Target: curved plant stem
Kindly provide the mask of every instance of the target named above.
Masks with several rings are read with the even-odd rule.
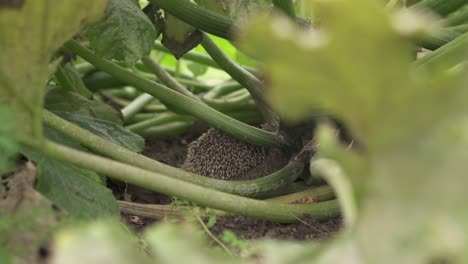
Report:
[[[267,176],[255,180],[243,181],[227,181],[214,179],[191,173],[178,169],[136,153],[100,137],[65,120],[45,110],[43,110],[43,121],[53,128],[65,134],[90,149],[96,152],[116,160],[141,168],[151,171],[165,174],[177,179],[189,182],[217,190],[245,196],[249,196],[253,197],[262,196],[285,186],[292,182],[300,176],[304,166],[302,161],[292,161],[284,168]]]
[[[84,77],[83,81],[88,88],[93,91],[109,88],[123,87],[130,84],[123,81],[119,80],[115,78],[111,75],[106,72],[98,71],[90,74]],[[202,90],[209,90],[213,87],[210,85],[208,85],[201,82],[190,79],[187,77],[181,76],[181,78],[175,78],[182,84],[198,88]],[[138,73],[151,80],[156,80],[155,76],[146,73],[141,71],[142,70],[137,67],[139,71]],[[173,71],[169,69],[165,68],[165,70],[173,75]]]
[[[161,219],[167,216],[182,216],[184,211],[190,210],[194,215],[206,216],[206,214],[201,211],[196,207],[194,208],[183,206],[179,206],[175,207],[171,205],[151,204],[146,204],[123,201],[118,201],[122,212],[126,213],[154,219]],[[321,186],[323,187],[310,188],[304,191],[278,197],[267,199],[266,201],[278,203],[292,203],[305,198],[312,202],[318,202],[330,200],[335,198],[332,188],[328,186]],[[226,215],[226,213],[221,211],[215,211],[217,215]]]
[[[182,208],[169,205],[153,204],[144,204],[122,201],[118,201],[121,211],[128,214],[141,216],[142,217],[146,217],[154,219],[161,219],[167,216],[181,216],[183,215],[181,211],[185,209],[190,209],[182,206]]]
[[[465,33],[449,43],[425,56],[417,60],[413,65],[418,69],[426,69],[438,67],[441,63],[445,64],[450,61],[451,65],[444,65],[445,67],[449,67],[454,66],[459,63],[465,60],[465,57],[460,55],[466,48],[468,44],[468,33]]]
[[[272,198],[266,200],[273,202],[286,203],[300,202],[301,200],[305,200],[309,203],[317,202],[329,200],[335,198],[335,194],[332,188],[328,186],[323,186],[319,187],[312,187],[306,190],[290,194]]]
[[[143,93],[134,100],[124,107],[121,111],[124,121],[127,121],[148,105],[154,98],[153,96],[146,93]]]
[[[182,94],[195,100],[201,101],[200,100],[199,98],[195,96],[184,87],[161,66],[149,56],[142,57],[142,61],[146,67],[148,67],[156,76],[159,80],[170,88]]]
[[[266,102],[263,91],[263,83],[252,74],[240,66],[226,55],[211,39],[207,34],[204,34],[202,42],[202,46],[213,59],[215,61],[235,80],[247,89],[256,103],[257,107],[264,117],[271,130],[277,130],[279,125],[278,117]]]
[[[169,104],[206,122],[219,130],[250,143],[260,145],[273,145],[278,146],[285,145],[284,139],[280,135],[256,128],[239,121],[221,113],[198,101],[174,91],[164,86],[144,78],[121,67],[107,60],[100,58],[77,42],[73,40],[66,43],[65,47],[91,63],[100,69],[107,72],[116,78],[131,84],[137,88]]]
[[[289,205],[267,202],[243,197],[221,192],[190,183],[175,179],[161,174],[148,171],[126,164],[121,163],[105,158],[80,151],[48,141],[37,142],[23,139],[21,142],[50,157],[65,162],[106,175],[111,178],[146,188],[146,189],[172,195],[182,199],[188,200],[200,205],[241,215],[254,217],[267,220],[286,223],[297,221],[296,217],[301,217],[306,214],[310,215],[318,220],[336,217],[339,213],[339,208],[336,201],[330,201],[309,205]]]
[[[451,30],[447,28],[443,28],[439,30],[438,30],[436,34],[434,34],[430,35],[426,34],[420,37],[416,40],[415,41],[416,44],[428,49],[433,50],[435,50],[441,47],[459,37],[461,34],[455,31]]]
[[[149,0],[153,3],[161,8],[165,11],[183,21],[201,30],[226,39],[232,39],[233,32],[236,30],[232,19],[194,4],[186,0]]]
[[[126,128],[133,132],[137,133],[145,130],[151,127],[177,121],[194,121],[196,120],[192,117],[188,116],[184,116],[169,112],[167,113],[163,113],[156,116],[152,118],[127,126]]]
[[[466,5],[458,10],[458,11],[451,14],[446,18],[442,21],[445,26],[457,26],[468,22],[468,4]]]
[[[151,127],[141,131],[135,132],[145,138],[159,139],[164,138],[168,138],[177,137],[175,136],[181,135],[187,132],[189,128],[193,125],[193,122],[175,121],[176,122],[171,122]]]
[[[202,100],[210,106],[220,111],[227,111],[229,110],[245,108],[247,104],[251,105],[252,103],[255,109],[255,103],[251,101],[251,94],[247,93],[240,94],[234,97],[221,99],[219,98],[229,93],[237,91],[243,87],[239,84],[234,82],[232,83],[222,84],[215,87],[211,90],[202,96]]]
[[[437,13],[442,16],[445,16],[455,11],[464,5],[468,3],[468,1],[466,0],[423,0],[411,6],[410,8],[421,9],[429,9]]]
[[[462,33],[463,34],[468,32],[468,22],[467,24],[463,24],[456,26],[448,28],[459,33]]]
[[[337,197],[342,209],[342,213],[344,220],[345,224],[349,227],[353,226],[356,221],[357,211],[357,205],[352,185],[349,179],[343,171],[339,164],[333,160],[323,158],[317,159],[312,158],[310,164],[310,171],[311,175],[315,175],[323,178],[333,187],[336,192]]]
[[[203,53],[197,52],[192,50],[184,54],[181,58],[182,59],[188,60],[194,62],[208,66],[219,69],[222,69],[211,57]],[[156,50],[170,54],[172,54],[171,52],[160,43],[156,42],[154,47]],[[240,65],[240,66],[253,74],[257,74],[258,73],[257,69],[254,68],[246,65]]]
[[[283,11],[286,15],[295,20],[296,18],[296,14],[294,4],[292,1],[293,0],[273,0],[273,4],[279,9]]]

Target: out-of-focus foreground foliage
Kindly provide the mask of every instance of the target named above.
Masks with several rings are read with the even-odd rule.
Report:
[[[309,119],[317,112],[333,115],[347,124],[364,147],[358,152],[335,141],[319,141],[319,156],[337,160],[351,179],[357,207],[356,221],[345,227],[335,239],[324,244],[268,241],[255,244],[240,258],[228,256],[216,249],[210,249],[197,232],[179,228],[167,223],[148,229],[141,237],[137,237],[120,225],[106,221],[61,230],[54,241],[53,263],[187,263],[384,263],[468,263],[468,212],[465,207],[468,164],[468,111],[466,101],[468,95],[466,58],[468,54],[468,34],[461,35],[459,48],[450,56],[421,63],[415,62],[415,47],[409,40],[411,36],[425,33],[425,26],[434,24],[419,15],[386,9],[381,1],[367,0],[314,1],[307,13],[313,14],[320,23],[306,29],[280,15],[256,15],[248,19],[236,43],[241,50],[261,61],[265,71],[268,99],[285,120],[299,122]],[[0,48],[9,47],[8,40],[22,44],[17,49],[4,51],[6,55],[0,57],[0,99],[9,98],[20,123],[34,124],[40,121],[40,105],[44,92],[40,89],[49,72],[49,56],[64,42],[80,29],[78,22],[96,16],[90,12],[102,13],[103,7],[86,1],[93,9],[68,0],[48,11],[43,9],[48,1],[34,1],[28,0],[23,11],[0,10]],[[102,55],[130,63],[149,51],[148,47],[138,47],[116,57],[113,50],[101,49]],[[17,150],[14,141],[4,136],[3,123],[0,132],[0,146],[12,153]],[[41,127],[19,125],[22,134],[38,135],[42,133]],[[99,34],[110,34],[98,24],[89,29],[92,44]],[[73,173],[86,174],[83,182],[99,181],[99,177],[77,168]],[[69,23],[64,22],[65,17],[46,16],[47,12],[65,14],[77,19]],[[110,201],[102,206],[110,210],[103,215],[116,215],[116,205]],[[40,158],[42,167],[59,165]],[[20,90],[11,88],[10,82],[21,82]],[[114,17],[121,7],[112,1]],[[143,36],[154,41],[155,32],[149,32]],[[37,26],[23,33],[25,24]],[[7,19],[17,22],[4,28]],[[92,211],[84,219],[100,214]],[[4,161],[3,154],[0,158],[0,173]],[[46,27],[41,27],[34,21],[43,21]],[[5,67],[12,61],[16,61],[10,69]],[[0,108],[0,121],[5,112]]]

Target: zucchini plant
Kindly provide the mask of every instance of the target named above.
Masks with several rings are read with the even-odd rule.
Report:
[[[9,0],[0,2],[0,153],[1,197],[0,236],[0,261],[34,261],[37,248],[54,239],[52,263],[101,262],[181,263],[200,258],[207,263],[234,262],[321,263],[465,263],[468,216],[463,208],[466,159],[466,63],[468,36],[465,31],[468,0],[381,1],[229,0],[101,0],[95,1]],[[107,182],[121,182],[182,199],[186,204],[215,209],[218,215],[233,214],[282,223],[295,223],[307,216],[319,221],[343,217],[343,228],[333,241],[301,243],[273,241],[258,243],[241,256],[228,255],[209,249],[191,226],[166,223],[148,229],[139,237],[130,234],[117,223],[121,211],[162,215],[174,213],[167,206],[153,207],[117,201]],[[171,166],[141,154],[147,140],[172,138],[186,133],[200,122],[212,128],[189,147],[188,164],[182,168]],[[232,175],[243,176],[263,162],[265,166],[254,178],[231,179]],[[282,154],[283,163],[265,162],[272,151]],[[15,222],[30,228],[10,228]],[[296,203],[307,196],[313,203]],[[205,155],[195,156],[196,147]],[[328,186],[316,186],[324,180]]]

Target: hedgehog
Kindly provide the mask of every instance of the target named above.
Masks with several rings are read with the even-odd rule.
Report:
[[[239,180],[259,178],[280,168],[286,163],[285,158],[280,150],[253,145],[242,141],[229,135],[212,128],[210,128],[196,140],[189,144],[186,159],[183,166],[184,170],[194,173],[221,180]]]

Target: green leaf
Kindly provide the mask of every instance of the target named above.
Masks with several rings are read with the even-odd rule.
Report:
[[[230,17],[236,21],[242,23],[246,21],[249,17],[253,17],[259,13],[267,12],[271,10],[271,0],[254,0],[256,1],[248,0],[195,0],[199,5],[210,10]]]
[[[41,114],[40,108],[42,104],[45,85],[49,76],[49,63],[54,52],[67,40],[88,23],[93,22],[103,15],[107,0],[84,0],[56,1],[52,4],[47,0],[25,0],[23,1],[15,1],[9,4],[4,3],[0,4],[0,49],[3,53],[0,57],[0,101],[9,103],[16,114],[15,120],[19,132],[25,135],[32,135],[37,138],[42,137]]]
[[[118,264],[137,263],[146,264],[153,263],[147,253],[139,246],[137,237],[128,232],[128,230],[123,224],[113,221],[99,221],[88,225],[77,226],[60,231],[56,236],[54,246],[54,254],[52,258],[52,263],[60,264],[63,263],[71,264],[92,263],[107,263]]]
[[[119,217],[120,211],[117,202],[112,193],[109,189],[102,185],[97,174],[91,171],[86,170],[48,158],[40,153],[24,147],[23,153],[37,164],[39,169],[38,182],[36,187],[39,192],[56,204],[68,211],[70,214],[78,219],[91,220],[100,217]]]
[[[47,110],[54,111],[59,111],[70,112],[100,119],[109,121],[115,124],[122,125],[123,123],[121,113],[105,103],[93,101],[86,98],[74,92],[67,91],[63,89],[59,88],[51,88],[47,93],[45,99],[44,106]]]
[[[81,79],[81,77],[78,72],[71,63],[66,63],[68,64],[63,64],[58,66],[56,73],[56,77],[61,87],[66,90],[77,93],[84,97],[88,98],[92,98],[92,92],[86,87]]]
[[[105,187],[105,179],[94,172],[76,167],[47,157],[40,153],[28,148],[23,148],[23,153],[37,164],[39,169],[36,189],[46,197],[61,207],[65,209],[73,216],[78,219],[91,219],[99,217],[118,217],[120,210],[115,198],[110,190]],[[74,140],[52,128],[46,126],[44,130],[47,138],[55,142],[83,151],[88,151]]]
[[[153,25],[147,16],[143,12],[135,1],[129,0],[110,0],[107,14],[102,20],[95,24],[88,27],[86,31],[89,37],[91,44],[97,55],[108,59],[112,59],[123,62],[128,65],[135,63],[139,59],[149,54],[152,48],[154,41],[158,35]]]
[[[127,129],[110,122],[78,114],[63,112],[53,112],[57,115],[89,131],[110,141],[128,149],[135,152],[140,152],[143,150],[145,142],[143,138],[140,136],[131,132]]]
[[[189,63],[187,66],[187,67],[192,73],[195,77],[201,76],[207,72],[208,68],[206,65],[202,65],[197,63]]]
[[[13,115],[6,106],[0,104],[0,124],[2,124],[0,127],[0,176],[7,171],[9,171],[11,166],[11,158],[19,152],[19,146],[16,141],[16,132]]]

